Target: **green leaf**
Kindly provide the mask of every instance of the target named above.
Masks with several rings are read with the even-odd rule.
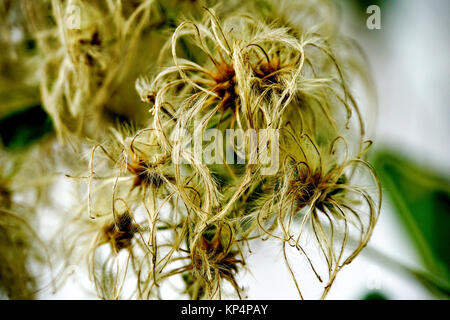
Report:
[[[23,149],[52,131],[52,123],[49,117],[42,108],[41,105],[35,105],[28,108],[8,115],[0,119],[0,140],[7,149],[14,150]]]
[[[372,5],[376,5],[380,7],[382,10],[391,5],[390,1],[380,0],[353,0],[349,1],[356,11],[357,9],[359,13],[363,15],[366,15],[366,11],[368,7]],[[340,3],[341,1],[339,0],[335,0],[335,1],[338,5],[342,4]]]
[[[378,291],[371,291],[367,293],[366,293],[362,300],[388,300],[388,298],[382,292]]]
[[[435,173],[410,162],[405,158],[389,151],[383,151],[376,154],[372,162],[379,177],[385,192],[393,204],[400,219],[403,223],[411,237],[428,271],[436,278],[431,281],[423,277],[415,277],[428,287],[432,287],[434,291],[448,296],[450,285],[450,251],[447,246],[450,241],[450,179],[444,174]]]

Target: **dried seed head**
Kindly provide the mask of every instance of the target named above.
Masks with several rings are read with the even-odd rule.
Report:
[[[139,227],[133,222],[131,215],[127,212],[117,216],[117,220],[105,226],[103,230],[104,236],[105,241],[110,243],[113,250],[116,253],[125,248],[129,248],[132,244],[132,240],[137,232]]]
[[[133,181],[132,188],[133,189],[140,186],[153,186],[158,189],[162,185],[163,181],[161,174],[155,171],[155,166],[146,162],[141,160],[137,163],[132,163],[127,166],[128,171],[136,176]]]
[[[237,258],[239,252],[233,243],[233,239],[230,239],[230,235],[221,228],[210,227],[201,235],[199,244],[194,246],[191,250],[193,272],[194,278],[201,282],[201,286],[205,287],[205,291],[210,294],[214,294],[216,290],[220,290],[220,281],[225,280],[232,285],[239,297],[241,290],[235,280],[235,274],[239,271],[239,266],[244,264],[242,260]]]
[[[334,169],[326,174],[319,171],[312,172],[309,168],[306,168],[302,165],[295,168],[293,176],[290,178],[288,192],[292,193],[297,203],[297,208],[300,210],[306,206],[311,205],[312,201],[315,200],[315,206],[322,210],[325,206],[329,206],[328,198],[345,190],[341,187],[345,185],[347,179],[344,173],[336,178]]]

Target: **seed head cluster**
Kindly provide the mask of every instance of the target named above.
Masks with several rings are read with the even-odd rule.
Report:
[[[357,98],[354,87],[369,95],[372,89],[364,58],[355,44],[340,32],[335,5],[330,1],[297,0],[293,1],[258,0],[240,1],[166,1],[148,0],[128,1],[23,1],[31,26],[28,32],[37,44],[34,60],[41,62],[33,66],[42,106],[52,120],[56,132],[53,152],[64,158],[55,172],[66,172],[65,182],[73,186],[73,201],[60,214],[61,225],[57,233],[65,266],[87,264],[88,273],[98,298],[164,299],[168,287],[179,297],[197,299],[246,298],[244,278],[253,268],[246,262],[253,249],[262,250],[267,246],[278,247],[300,298],[314,297],[301,286],[313,278],[319,291],[318,298],[325,298],[341,269],[352,261],[368,243],[380,213],[381,192],[377,176],[364,157],[371,144],[366,132],[366,119],[372,110]],[[212,129],[224,138],[230,132],[255,132],[256,142],[264,141],[265,132],[276,132],[263,143],[252,144],[247,134],[243,144],[225,138],[215,149],[216,164],[199,161],[194,146],[207,147],[205,140],[195,140]],[[11,211],[13,192],[0,176],[0,210]],[[253,153],[257,159],[268,150],[277,170],[265,174],[267,163],[248,161]],[[79,8],[80,16],[76,28],[66,23],[73,7]],[[232,163],[224,156],[232,153]]]

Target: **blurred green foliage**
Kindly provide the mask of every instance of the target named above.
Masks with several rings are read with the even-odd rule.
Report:
[[[52,123],[50,118],[42,108],[41,105],[35,105],[25,109],[14,112],[5,116],[0,119],[0,140],[4,147],[10,150],[19,150],[24,148],[43,137],[47,134],[52,131]]]
[[[388,300],[387,296],[386,296],[382,293],[379,291],[370,291],[361,299],[364,300]]]
[[[412,163],[405,158],[393,152],[387,151],[379,151],[374,157],[372,162],[379,176],[384,192],[394,206],[399,217],[408,232],[418,251],[430,275],[417,272],[412,274],[436,295],[450,297],[450,252],[448,247],[450,240],[450,180],[448,176],[436,173]]]
[[[367,8],[372,5],[376,5],[380,7],[382,9],[388,5],[390,1],[384,0],[349,0],[351,1],[347,1],[353,6],[353,8],[361,14],[365,15],[366,13]],[[343,2],[340,0],[333,0],[338,4]]]

